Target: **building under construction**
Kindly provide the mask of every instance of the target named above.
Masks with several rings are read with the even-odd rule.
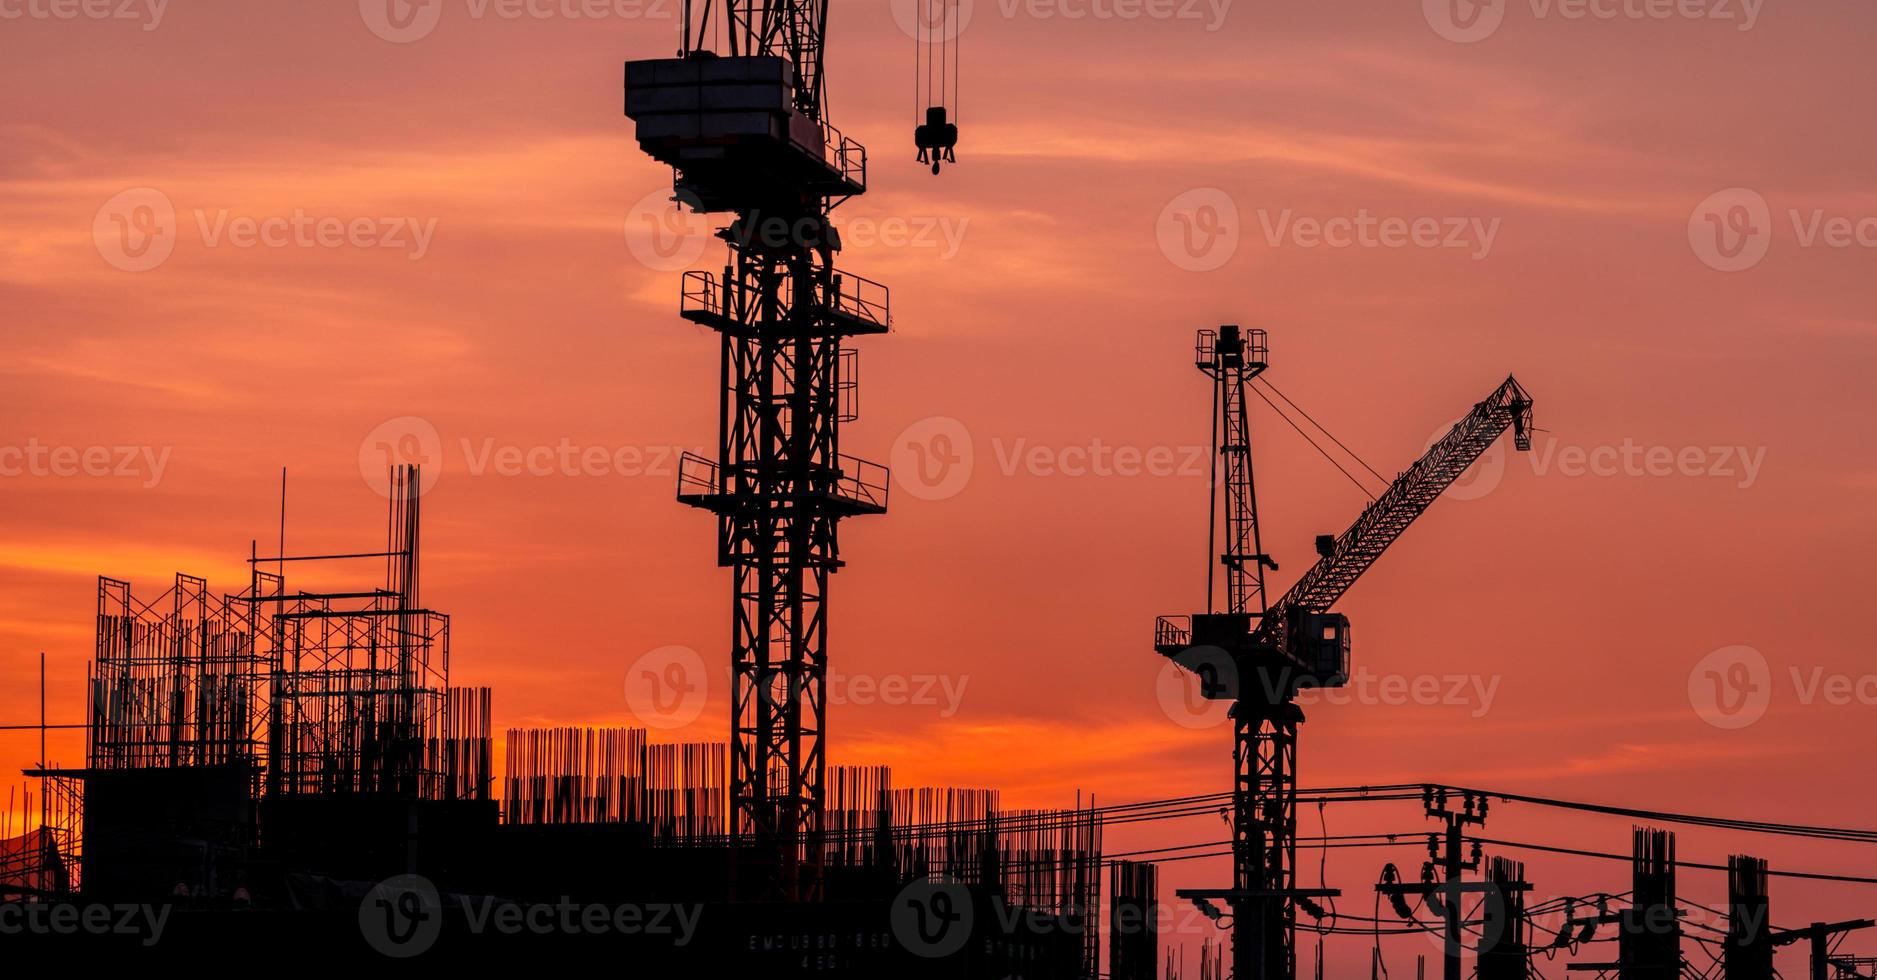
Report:
[[[1295,980],[1306,934],[1321,938],[1350,934],[1334,901],[1359,889],[1299,882],[1299,852],[1332,841],[1299,835],[1299,806],[1415,805],[1434,828],[1339,838],[1334,846],[1427,849],[1418,869],[1388,861],[1361,893],[1375,902],[1373,954],[1339,976],[1387,976],[1382,934],[1437,937],[1445,980],[1534,978],[1537,959],[1570,954],[1570,970],[1633,980],[1704,976],[1772,980],[1775,949],[1806,949],[1813,978],[1877,976],[1840,944],[1870,919],[1774,928],[1767,863],[1741,856],[1726,863],[1730,915],[1722,939],[1682,928],[1681,869],[1671,833],[1637,828],[1628,855],[1577,854],[1631,865],[1627,889],[1539,901],[1524,862],[1485,848],[1555,850],[1483,836],[1493,802],[1871,844],[1877,832],[1715,820],[1432,784],[1304,789],[1299,774],[1302,693],[1349,682],[1351,623],[1333,608],[1364,572],[1502,436],[1529,450],[1534,401],[1508,376],[1409,467],[1385,484],[1344,532],[1316,537],[1316,562],[1274,599],[1253,465],[1253,398],[1305,433],[1313,419],[1265,378],[1272,350],[1265,330],[1228,325],[1202,331],[1191,351],[1213,394],[1207,593],[1191,614],[1156,620],[1152,646],[1211,700],[1229,704],[1231,790],[1183,799],[1047,810],[1006,807],[996,789],[899,786],[886,767],[837,763],[827,710],[829,593],[843,521],[887,512],[889,474],[843,449],[842,426],[858,415],[858,341],[894,329],[887,287],[839,267],[835,208],[868,190],[867,150],[827,120],[826,0],[730,0],[685,4],[678,52],[624,66],[625,108],[642,151],[672,169],[674,202],[727,220],[722,271],[689,271],[673,286],[678,315],[716,334],[717,458],[684,457],[675,496],[710,516],[715,560],[728,571],[731,710],[723,741],[660,743],[639,728],[498,729],[495,693],[452,677],[450,618],[422,595],[422,475],[408,465],[392,472],[382,542],[335,554],[250,554],[237,592],[185,574],[153,599],[121,579],[100,579],[80,767],[38,766],[39,821],[0,835],[0,909],[72,909],[109,904],[163,910],[163,933],[33,931],[7,940],[28,956],[187,968],[284,959],[537,968],[569,956],[608,956],[657,975],[1172,980],[1184,963],[1164,947],[1160,863],[1200,856],[1230,861],[1231,881],[1176,896],[1205,919],[1201,980]],[[920,30],[920,64],[950,66],[919,89],[921,163],[956,163],[955,49],[929,21]],[[1102,848],[1109,825],[1224,814],[1232,839],[1110,856]]]

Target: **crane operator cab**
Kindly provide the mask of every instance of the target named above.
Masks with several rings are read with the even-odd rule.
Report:
[[[1287,625],[1286,640],[1292,657],[1303,665],[1308,675],[1307,687],[1341,688],[1347,684],[1350,661],[1350,624],[1347,616],[1332,612],[1318,612],[1298,608],[1289,610],[1290,621]]]
[[[933,175],[940,174],[941,163],[956,163],[955,150],[958,139],[958,126],[948,121],[947,109],[940,104],[926,108],[926,122],[915,129],[915,142],[919,151],[917,160],[921,163],[930,163]]]

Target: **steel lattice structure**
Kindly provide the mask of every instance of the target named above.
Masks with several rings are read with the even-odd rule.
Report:
[[[736,889],[747,898],[812,898],[819,896],[826,769],[827,598],[830,575],[841,566],[837,527],[843,518],[886,511],[887,471],[840,453],[840,424],[853,418],[855,354],[841,346],[847,337],[887,332],[890,318],[886,288],[835,269],[840,240],[829,218],[832,207],[865,190],[865,151],[825,124],[822,49],[826,1],[687,4],[684,48],[678,58],[628,63],[625,107],[645,151],[675,168],[675,200],[698,211],[733,215],[722,234],[730,253],[721,277],[695,271],[684,276],[682,314],[721,334],[719,460],[686,457],[680,470],[679,499],[718,516],[718,563],[733,569],[731,809],[742,858]],[[718,41],[728,45],[721,55],[705,47]]]

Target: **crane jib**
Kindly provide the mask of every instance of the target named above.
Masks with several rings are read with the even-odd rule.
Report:
[[[1327,611],[1388,547],[1509,428],[1514,429],[1516,448],[1523,451],[1530,449],[1532,401],[1515,379],[1509,377],[1492,395],[1478,404],[1411,466],[1338,537],[1331,552],[1300,577],[1290,590],[1263,616],[1257,631],[1263,639],[1279,641],[1293,610]]]

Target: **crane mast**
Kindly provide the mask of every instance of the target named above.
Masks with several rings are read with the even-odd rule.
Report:
[[[1197,367],[1214,381],[1213,426],[1215,450],[1206,613],[1157,620],[1154,648],[1200,678],[1203,695],[1230,702],[1234,733],[1233,880],[1231,889],[1191,889],[1179,893],[1217,914],[1213,900],[1229,906],[1233,920],[1233,976],[1239,980],[1290,980],[1296,974],[1295,927],[1298,908],[1337,891],[1299,888],[1296,881],[1296,786],[1298,729],[1304,718],[1295,696],[1304,687],[1340,687],[1348,682],[1349,621],[1330,608],[1403,532],[1510,427],[1518,450],[1530,449],[1532,402],[1511,377],[1460,420],[1335,539],[1319,541],[1320,558],[1276,603],[1266,603],[1264,573],[1279,567],[1262,549],[1245,394],[1269,363],[1265,331],[1228,326],[1198,332]],[[1213,569],[1225,569],[1224,611],[1218,611]]]
[[[732,570],[730,798],[734,895],[751,900],[816,900],[822,893],[829,578],[841,565],[838,522],[887,510],[887,470],[840,452],[841,424],[857,417],[857,356],[845,340],[891,329],[887,288],[834,267],[841,241],[829,215],[840,202],[866,191],[866,151],[826,122],[824,54],[827,0],[707,0],[687,4],[680,57],[629,62],[625,67],[625,109],[643,151],[674,169],[674,200],[698,212],[731,214],[730,226],[720,233],[730,253],[720,274],[693,270],[683,275],[680,315],[720,335],[721,405],[717,459],[686,455],[679,470],[678,499],[717,517],[717,562]]]

